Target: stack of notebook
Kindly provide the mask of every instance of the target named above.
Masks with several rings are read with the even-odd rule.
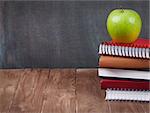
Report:
[[[102,79],[100,81],[101,88],[106,90],[106,95],[105,99],[108,100],[125,100],[146,101],[150,101],[150,81],[149,83],[150,77],[149,69],[150,57],[150,43],[148,39],[144,39],[140,38],[138,40],[133,43],[127,44],[119,43],[115,43],[110,41],[101,43],[99,47],[99,56],[100,54],[99,62],[98,77],[99,75]]]

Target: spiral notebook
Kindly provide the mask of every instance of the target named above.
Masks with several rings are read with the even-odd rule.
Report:
[[[108,101],[113,100],[117,100],[121,101],[119,100],[134,101],[143,101],[150,102],[150,91],[145,91],[147,90],[143,91],[145,90],[140,91],[134,90],[123,90],[111,89],[107,89],[106,91],[106,95],[105,100],[109,100]]]
[[[126,44],[124,43],[117,43],[110,41],[101,43],[99,47],[99,54],[102,55],[108,55],[117,56],[130,57],[148,59],[150,58],[150,40],[148,39],[144,39],[140,38],[133,43]]]

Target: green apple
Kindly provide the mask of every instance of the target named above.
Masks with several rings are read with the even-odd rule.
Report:
[[[135,11],[130,9],[116,9],[112,11],[109,15],[107,19],[107,29],[109,34],[114,42],[125,43],[131,43],[135,41],[138,37],[140,33],[142,25],[142,21],[139,14]]]

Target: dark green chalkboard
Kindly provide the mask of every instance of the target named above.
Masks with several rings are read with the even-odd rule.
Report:
[[[98,63],[98,46],[101,41],[111,40],[110,39],[106,29],[106,18],[110,11],[121,6],[124,8],[130,8],[135,10],[140,13],[141,17],[143,21],[143,26],[142,31],[140,37],[149,38],[149,1],[135,1],[137,2],[123,1],[124,2],[118,1],[74,1],[66,2],[68,1],[56,2],[49,1],[41,2],[0,2],[0,68],[10,68],[43,67],[48,67],[52,68],[57,67],[97,67]]]

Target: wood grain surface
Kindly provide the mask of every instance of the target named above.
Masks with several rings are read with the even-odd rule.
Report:
[[[98,113],[100,112],[105,113],[109,113],[109,110],[107,104],[104,99],[105,95],[103,90],[102,92],[100,89],[100,84],[99,80],[100,80],[97,76],[97,70],[95,69],[78,69],[77,72],[76,81],[76,85],[77,91],[76,89],[77,101],[77,113]]]
[[[21,77],[24,72],[24,70],[10,70],[12,71],[6,70],[0,70],[0,113],[3,112],[9,111],[8,110],[10,107],[12,103],[13,97],[14,99],[15,92],[18,86],[18,83]]]
[[[149,103],[139,102],[128,102],[106,101],[104,100],[105,94],[104,90],[100,90],[100,85],[99,80],[101,79],[97,77],[97,69],[8,69],[0,70],[0,113],[149,113],[150,111],[149,109],[150,105]]]
[[[45,91],[46,93],[46,99],[43,104],[43,109],[42,107],[41,113],[75,113],[75,81],[75,70],[67,69],[63,70],[57,69],[53,69],[55,70],[51,70],[50,73],[47,83],[47,86]]]
[[[21,78],[19,82],[18,87],[15,94],[12,105],[10,106],[9,113],[13,113],[17,112],[18,113],[29,112],[33,112],[37,113],[41,111],[41,109],[44,97],[44,93],[47,83],[47,79],[49,74],[49,70],[27,70],[26,72]]]

